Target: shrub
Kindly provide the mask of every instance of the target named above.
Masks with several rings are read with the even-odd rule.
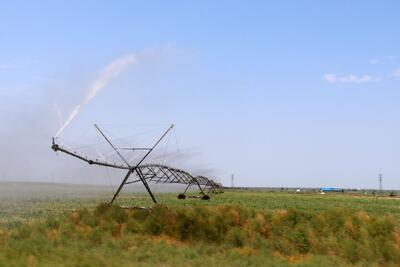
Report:
[[[113,219],[118,223],[122,223],[126,222],[128,216],[124,209],[123,210],[120,206],[114,205],[110,207],[110,209],[106,212],[108,212],[108,216],[109,216]]]
[[[155,240],[165,242],[164,246],[196,243],[208,251],[203,253],[215,253],[214,248],[243,252],[248,251],[259,251],[282,255],[289,259],[304,258],[310,255],[339,255],[349,263],[363,265],[366,261],[382,264],[391,263],[395,265],[400,263],[400,254],[398,248],[400,244],[400,230],[398,222],[395,218],[384,215],[380,216],[343,209],[336,209],[319,212],[305,212],[292,209],[286,210],[269,211],[233,206],[206,207],[200,204],[188,207],[170,208],[160,205],[144,210],[125,210],[120,207],[101,204],[92,211],[83,209],[61,218],[51,217],[44,221],[33,224],[25,223],[14,226],[10,234],[4,234],[4,230],[0,230],[0,249],[5,248],[14,251],[42,257],[58,249],[76,249],[80,251],[93,248],[99,256],[110,251],[140,249],[138,245],[148,242],[149,246],[153,246]]]
[[[128,220],[125,227],[126,231],[130,233],[138,233],[143,231],[143,229],[142,225],[138,222],[134,220]]]
[[[246,237],[243,231],[238,227],[234,227],[228,231],[226,235],[226,239],[225,240],[230,244],[236,247],[242,247],[244,246]]]
[[[90,240],[95,244],[101,244],[102,242],[103,232],[101,228],[93,228],[89,236]]]
[[[297,251],[301,253],[305,253],[309,252],[310,248],[310,245],[306,231],[307,230],[301,229],[297,229],[292,232],[290,232],[289,237],[290,242],[292,243]]]
[[[345,258],[349,260],[352,263],[356,263],[359,259],[360,256],[358,252],[358,243],[351,239],[347,238],[341,241],[342,246],[341,248],[343,252]]]
[[[48,217],[46,223],[46,227],[50,229],[58,229],[60,227],[60,223],[56,218],[52,217]]]
[[[374,218],[368,226],[368,231],[371,236],[376,237],[380,237],[384,239],[390,238],[392,233],[394,229],[394,222],[387,218]]]
[[[106,203],[102,203],[100,204],[96,207],[95,212],[96,215],[100,216],[106,213],[109,208],[110,208],[110,204]]]
[[[170,216],[165,216],[168,212],[166,207],[161,205],[157,205],[146,218],[144,222],[144,229],[149,233],[156,235],[160,235],[165,229],[166,225],[168,222],[166,221],[166,217],[172,217]]]
[[[25,224],[24,224],[20,226],[14,231],[14,232],[12,236],[13,238],[18,239],[29,239],[27,238],[31,237],[32,231],[31,227],[29,225]]]

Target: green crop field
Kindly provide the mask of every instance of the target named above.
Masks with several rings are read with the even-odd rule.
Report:
[[[160,205],[153,205],[146,194],[130,191],[125,192],[114,206],[100,204],[110,198],[111,194],[108,187],[40,184],[0,183],[0,266],[288,266],[398,266],[400,262],[400,200],[386,197],[356,196],[341,194],[305,194],[253,191],[228,191],[223,194],[212,195],[210,202],[194,199],[178,200],[175,193],[157,194]],[[135,206],[147,209],[121,208]]]

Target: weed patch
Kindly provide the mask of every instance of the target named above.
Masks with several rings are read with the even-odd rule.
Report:
[[[20,255],[31,261],[50,260],[57,254],[80,253],[87,250],[97,253],[101,250],[118,254],[139,252],[142,246],[154,246],[154,240],[160,240],[155,246],[188,248],[192,246],[204,247],[203,252],[214,254],[213,250],[209,250],[210,245],[221,250],[234,251],[238,255],[249,257],[260,257],[260,255],[280,255],[290,263],[315,257],[338,257],[348,264],[374,263],[378,265],[400,265],[400,228],[395,218],[389,215],[384,216],[370,215],[364,212],[353,212],[346,209],[335,209],[318,212],[309,212],[292,209],[271,211],[263,211],[237,206],[206,206],[194,205],[190,207],[179,207],[169,208],[158,204],[151,209],[123,209],[117,205],[101,204],[92,210],[82,209],[64,216],[50,217],[41,222],[17,224],[13,227],[0,229],[0,258],[16,258]],[[153,252],[145,251],[135,258],[137,262],[147,262],[152,260]],[[193,251],[186,251],[182,257],[193,254]],[[108,265],[103,261],[98,260],[99,265]]]

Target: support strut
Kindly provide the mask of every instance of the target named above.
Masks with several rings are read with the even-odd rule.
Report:
[[[96,124],[95,126],[96,128],[102,135],[110,145],[117,153],[121,158],[130,168],[129,172],[128,173],[123,180],[119,187],[117,191],[114,195],[111,201],[112,204],[118,195],[128,179],[130,175],[134,172],[137,174],[151,197],[154,203],[158,203],[157,202],[144,176],[139,167],[150,154],[164,138],[168,133],[174,126],[175,125],[171,125],[157,141],[147,152],[136,165],[137,166],[131,167],[129,164],[125,159],[118,151],[118,150],[105,135]]]
[[[113,203],[116,198],[119,194],[121,190],[132,173],[134,171],[131,169],[129,169],[128,173],[126,175],[123,180],[118,189],[114,195],[110,203],[111,204]]]
[[[154,203],[158,203],[157,202],[147,182],[143,175],[142,171],[138,168],[136,168],[136,172],[139,177],[141,180],[146,189],[151,197]]]
[[[120,157],[124,164],[110,163],[105,160],[91,159],[76,152],[67,147],[57,144],[55,138],[53,138],[51,148],[56,152],[62,152],[85,162],[91,165],[95,165],[112,168],[126,170],[127,172],[117,190],[114,194],[110,202],[111,205],[118,196],[125,185],[140,182],[143,184],[154,203],[158,203],[149,185],[149,182],[162,183],[167,183],[188,184],[184,191],[181,195],[185,196],[189,188],[194,185],[198,187],[202,196],[202,199],[209,199],[208,193],[223,193],[223,186],[204,176],[199,176],[195,177],[185,171],[160,164],[145,164],[144,162],[150,154],[159,144],[174,126],[172,124],[155,143],[151,148],[122,148],[117,147],[113,144],[112,140],[107,137],[104,131],[97,125],[95,125],[97,130],[119,157]],[[142,150],[146,151],[145,155],[136,163],[131,165],[127,159],[120,153],[120,149],[125,150]],[[128,181],[133,174],[139,178],[133,181]]]

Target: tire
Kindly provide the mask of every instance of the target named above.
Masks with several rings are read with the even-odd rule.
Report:
[[[210,200],[210,197],[208,195],[204,195],[204,197],[203,195],[201,199],[204,200]]]

